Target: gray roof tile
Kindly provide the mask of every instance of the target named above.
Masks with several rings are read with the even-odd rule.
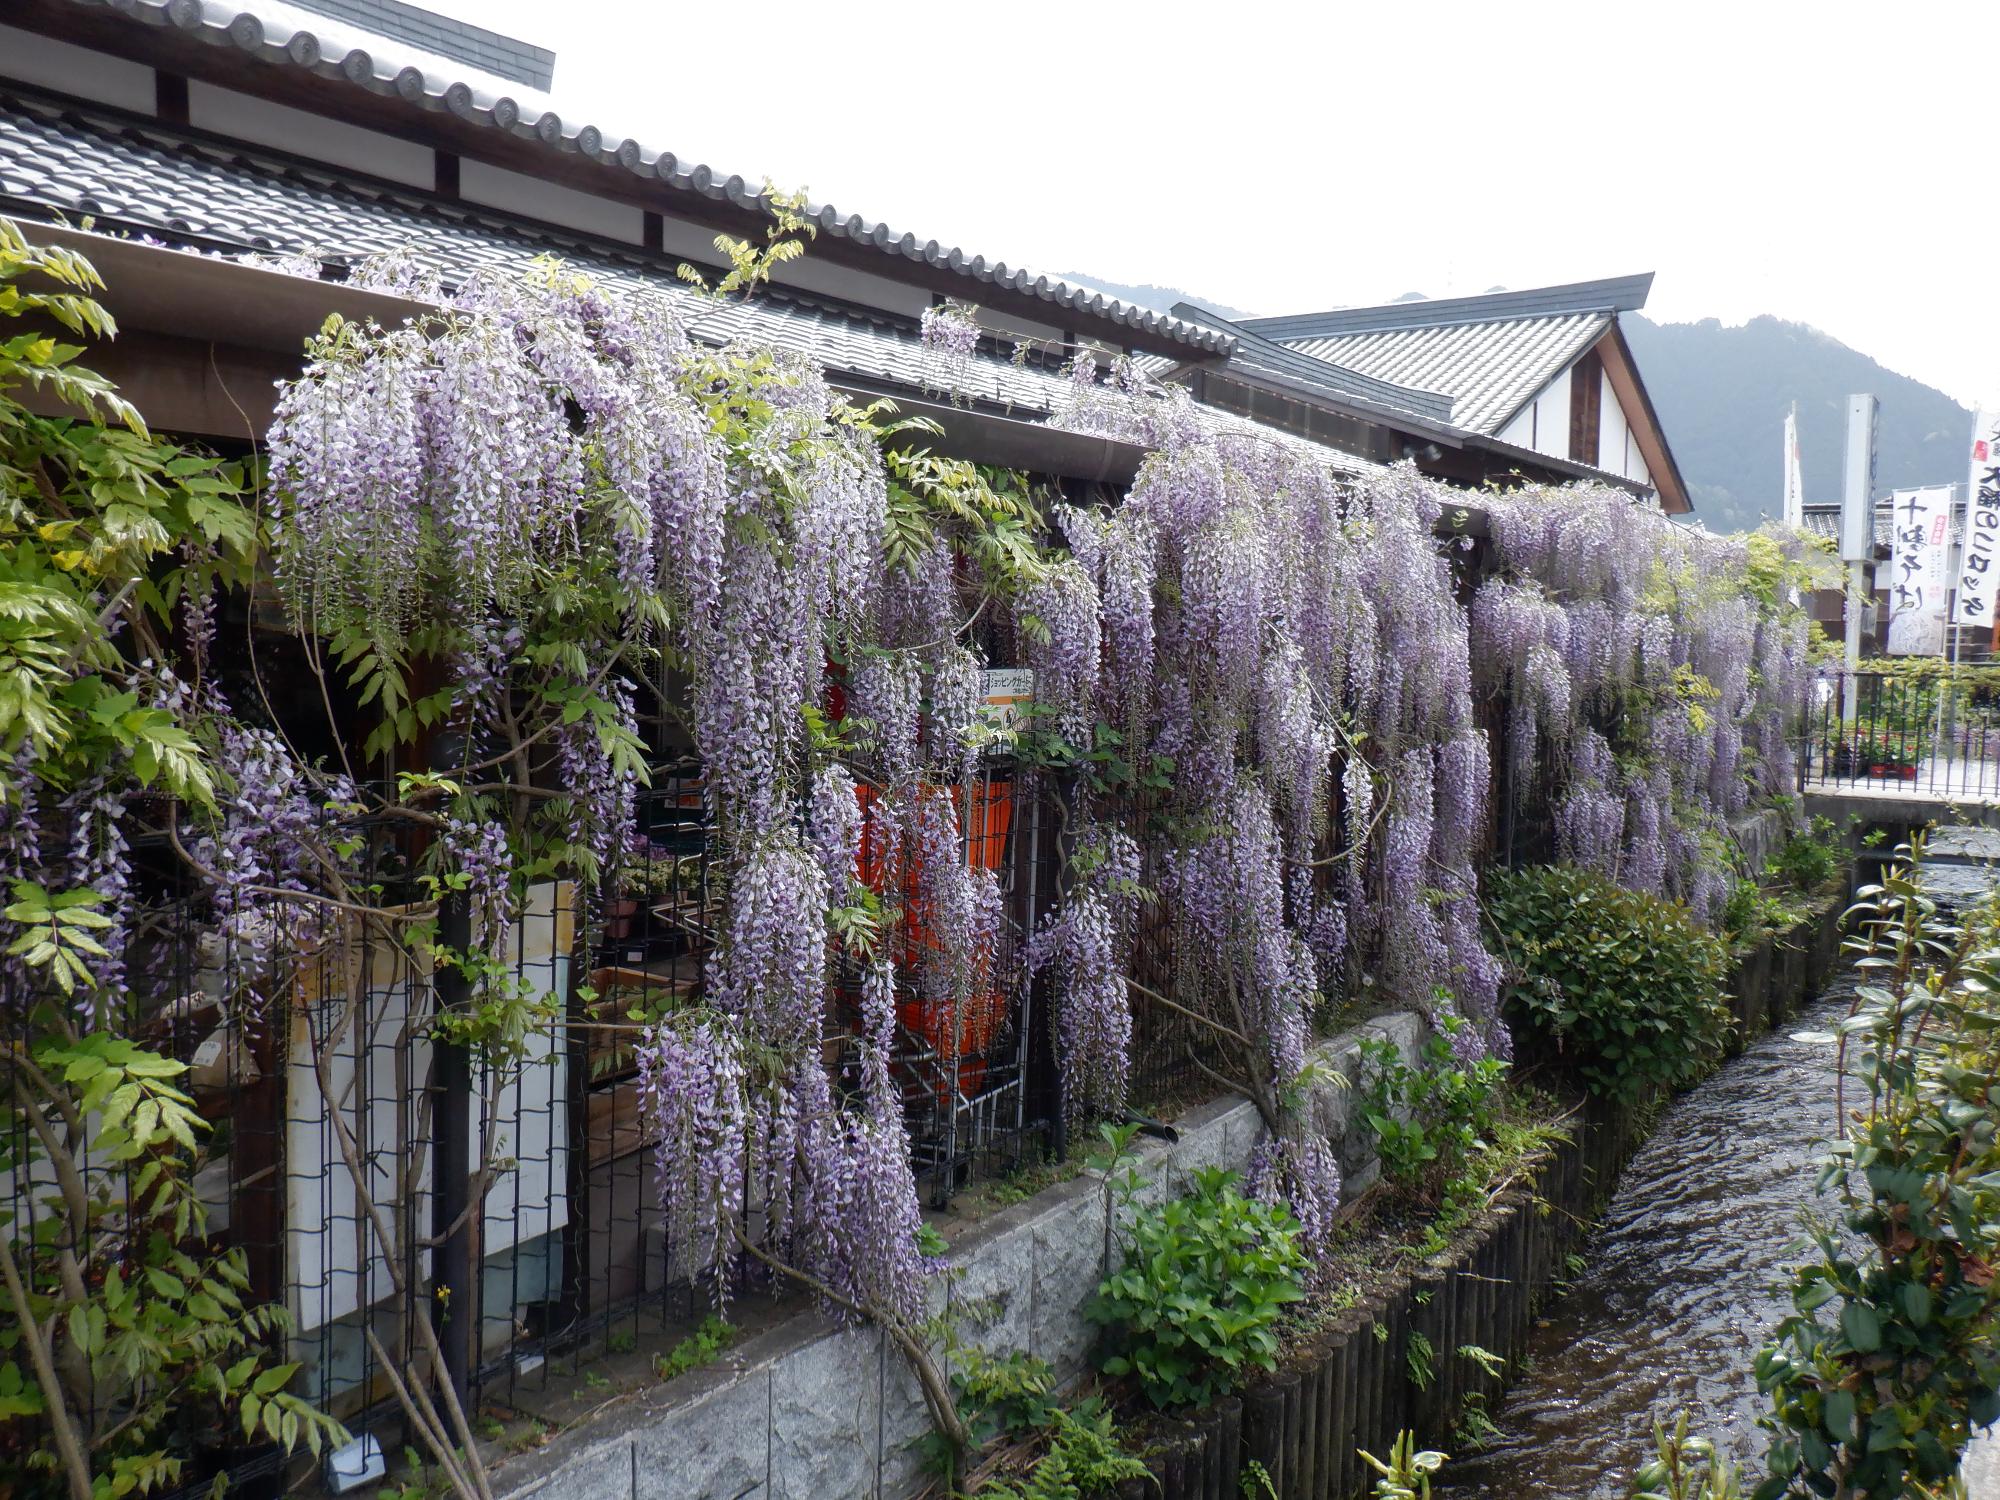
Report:
[[[92,215],[118,229],[211,249],[311,252],[338,268],[378,251],[410,246],[452,280],[479,271],[515,271],[539,255],[558,253],[627,293],[669,298],[696,337],[717,344],[744,337],[812,354],[839,376],[923,391],[942,383],[943,375],[922,348],[913,320],[861,313],[778,290],[752,303],[710,304],[676,280],[672,263],[510,222],[502,216],[459,208],[257,154],[195,141],[164,127],[141,126],[111,115],[0,93],[0,207],[35,214]],[[950,380],[955,396],[1035,419],[1059,410],[1070,395],[1065,377],[981,353]]]
[[[1246,321],[1240,329],[1328,363],[1396,384],[1449,393],[1454,425],[1494,437],[1552,380],[1601,337],[1620,312],[1643,307],[1654,277],[1643,275],[1446,299],[1427,299]]]
[[[1400,384],[1451,393],[1453,425],[1490,436],[1497,435],[1538,392],[1600,338],[1612,321],[1609,313],[1578,313],[1511,321],[1449,324],[1443,327],[1351,333],[1289,341],[1289,347],[1320,360]]]
[[[755,208],[766,202],[764,191],[704,164],[687,162],[616,132],[565,121],[538,96],[520,100],[396,57],[393,39],[379,48],[365,30],[335,26],[323,40],[316,28],[303,27],[281,6],[250,8],[241,0],[70,0],[75,5],[99,14],[108,9],[138,24],[175,29],[212,43],[232,46],[268,64],[303,68],[323,78],[347,81],[381,96],[394,96],[567,153],[575,153],[661,183],[667,190]],[[993,284],[1067,308],[1091,310],[1095,292],[928,241],[820,204],[809,209],[825,234],[875,246],[885,253],[947,267],[976,284]],[[1228,335],[1114,299],[1096,314],[1170,344],[1224,353],[1230,346]],[[347,45],[357,37],[370,45]]]

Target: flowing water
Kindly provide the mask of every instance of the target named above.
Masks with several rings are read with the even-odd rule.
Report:
[[[1789,1305],[1774,1289],[1805,1257],[1800,1217],[1810,1208],[1827,1205],[1813,1193],[1822,1146],[1835,1121],[1833,1044],[1799,1039],[1797,1033],[1825,1029],[1849,1007],[1853,979],[1843,973],[1821,998],[1668,1108],[1655,1133],[1631,1160],[1585,1250],[1586,1266],[1572,1290],[1551,1305],[1531,1344],[1531,1357],[1495,1417],[1501,1435],[1481,1453],[1454,1454],[1442,1493],[1456,1500],[1610,1500],[1627,1495],[1631,1472],[1651,1455],[1651,1418],[1688,1410],[1691,1424],[1759,1475],[1763,1467],[1752,1361]]]

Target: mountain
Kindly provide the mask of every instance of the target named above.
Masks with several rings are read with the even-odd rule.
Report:
[[[1791,401],[1798,401],[1801,459],[1807,503],[1834,503],[1840,499],[1847,395],[1873,392],[1879,399],[1877,493],[1894,488],[1963,481],[1972,413],[1944,393],[1901,374],[1807,325],[1761,316],[1737,327],[1714,321],[1661,324],[1627,313],[1620,321],[1695,503],[1695,517],[1717,532],[1751,529],[1782,509],[1782,419]]]
[[[1693,499],[1696,518],[1716,532],[1750,530],[1782,509],[1782,425],[1789,403],[1798,402],[1801,457],[1807,503],[1834,503],[1840,499],[1847,395],[1872,392],[1879,400],[1877,494],[1896,488],[1962,481],[1972,413],[1943,392],[1894,371],[1810,326],[1763,315],[1737,327],[1714,320],[1661,324],[1631,313],[1619,319]],[[1167,312],[1178,301],[1192,302],[1233,321],[1253,314],[1158,285],[1114,283],[1081,273],[1063,272],[1062,278],[1135,304]]]
[[[1208,299],[1194,296],[1180,289],[1149,284],[1126,284],[1109,281],[1084,273],[1064,271],[1054,274],[1061,280],[1098,291],[1132,305],[1168,313],[1176,302],[1188,302],[1227,320],[1235,321],[1257,315]]]

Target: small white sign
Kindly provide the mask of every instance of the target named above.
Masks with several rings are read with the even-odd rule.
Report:
[[[1034,695],[1034,671],[1026,668],[988,669],[984,673],[985,720],[992,729],[1017,732]]]

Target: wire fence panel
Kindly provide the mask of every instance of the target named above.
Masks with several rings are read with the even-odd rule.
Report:
[[[504,933],[490,935],[507,981],[551,1002],[506,1058],[470,1058],[455,1082],[440,995],[449,985],[396,930],[408,863],[383,851],[384,915],[318,920],[309,941],[251,917],[228,922],[163,876],[145,896],[126,957],[125,1012],[97,1023],[188,1066],[182,1082],[211,1127],[194,1180],[208,1216],[198,1249],[242,1251],[253,1301],[283,1307],[292,1322],[285,1356],[302,1364],[296,1390],[351,1426],[402,1443],[395,1380],[436,1380],[415,1314],[428,1318],[449,1363],[461,1356],[473,1396],[506,1410],[603,1351],[676,1336],[710,1309],[715,1288],[675,1274],[639,1082],[638,1047],[648,1026],[701,1000],[724,901],[700,765],[662,764],[639,802],[638,835],[599,890],[551,879],[532,885]],[[1051,888],[1053,844],[1044,784],[989,759],[947,795],[963,827],[960,858],[994,877],[1004,918],[989,960],[948,995],[919,982],[930,943],[920,902],[886,939],[902,975],[892,1063],[923,1201],[941,1207],[970,1181],[1011,1171],[1047,1132],[1055,1099],[1046,1028],[1023,967],[1024,940]],[[62,1185],[27,1110],[0,1115],[0,1192],[14,1240],[55,1236]],[[859,969],[847,966],[829,989],[822,1052],[838,1089],[859,1089]],[[88,1138],[73,1143],[85,1193],[114,1204],[131,1196],[124,1168],[98,1159]],[[28,976],[0,967],[0,1008],[25,1048]],[[461,1119],[471,1182],[452,1195],[449,1136]],[[446,1246],[464,1245],[471,1271],[454,1297]]]

